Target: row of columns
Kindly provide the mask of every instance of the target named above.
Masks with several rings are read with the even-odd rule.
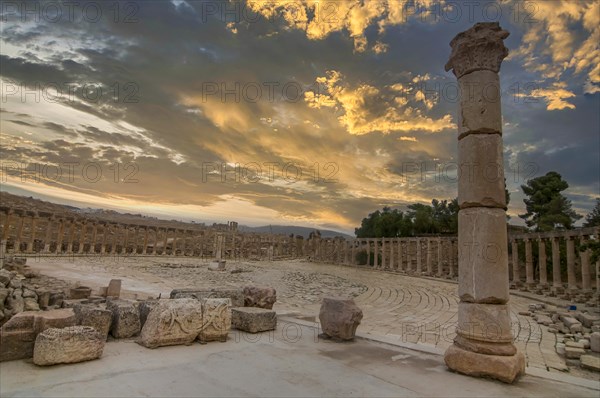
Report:
[[[323,239],[319,238],[308,240],[311,251],[311,258],[315,261],[337,264],[354,265],[364,265],[358,263],[358,253],[362,252],[366,257],[367,265],[371,265],[376,269],[384,269],[404,271],[427,275],[452,278],[457,275],[456,268],[458,261],[458,251],[456,238],[441,238],[360,238],[347,240],[339,238]]]
[[[209,256],[223,258],[247,258],[255,254],[258,259],[270,259],[303,256],[307,251],[306,242],[302,237],[270,234],[239,233],[233,229],[223,233],[209,228],[194,230],[166,227],[113,223],[70,216],[57,216],[51,213],[30,211],[0,207],[0,217],[2,221],[0,245],[0,253],[28,253],[59,254],[121,254]]]
[[[585,302],[590,298],[594,287],[600,293],[600,260],[596,262],[593,270],[590,261],[590,250],[579,250],[579,248],[587,243],[592,239],[597,239],[600,234],[600,229],[587,228],[577,231],[565,231],[561,233],[552,233],[513,237],[510,242],[511,254],[511,287],[523,290],[529,290],[552,296],[559,296],[566,299],[574,299],[578,302]],[[537,248],[537,261],[534,265],[534,248]],[[566,280],[563,279],[564,274],[562,264],[566,264]],[[549,266],[551,267],[551,275],[547,275]],[[595,282],[591,279],[595,273]],[[548,249],[551,253],[548,260]],[[520,250],[523,246],[525,250]]]

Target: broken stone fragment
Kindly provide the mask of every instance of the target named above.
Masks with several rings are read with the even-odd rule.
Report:
[[[232,327],[239,330],[254,333],[262,332],[276,329],[277,323],[277,317],[275,311],[263,308],[249,307],[234,307],[232,310]]]
[[[183,344],[188,345],[193,343],[200,333],[203,326],[203,306],[200,301],[193,299],[174,299],[157,301],[148,315],[141,332],[139,343],[148,348],[154,348],[162,346],[177,345]]]
[[[44,366],[65,363],[76,363],[96,359],[102,356],[105,340],[97,330],[92,327],[86,326],[73,326],[60,329],[56,328],[50,328],[39,334],[36,339],[33,356],[33,361],[35,365]]]
[[[339,340],[350,340],[354,339],[357,328],[363,317],[362,311],[355,303],[353,299],[337,298],[324,298],[320,309],[319,316],[321,327],[325,335],[331,338]]]
[[[110,331],[113,337],[118,338],[128,338],[137,335],[141,329],[140,316],[139,314],[138,303],[127,300],[109,300],[106,305],[108,310],[112,311],[112,322]]]
[[[202,343],[212,341],[226,341],[231,327],[231,300],[228,298],[209,298],[201,300],[203,312],[202,321],[202,327],[199,336],[199,338]]]
[[[106,340],[108,337],[112,321],[112,313],[110,310],[104,309],[90,305],[78,304],[73,307],[76,318],[77,325],[93,327]]]
[[[276,301],[276,290],[269,287],[265,287],[247,286],[243,288],[244,300],[244,307],[255,307],[267,309],[272,309],[274,304]]]
[[[202,288],[190,288],[188,289],[175,289],[171,291],[170,296],[171,299],[178,298],[194,298],[200,300],[207,298],[229,298],[233,307],[244,307],[244,295],[241,289],[231,288],[214,288],[210,289]]]

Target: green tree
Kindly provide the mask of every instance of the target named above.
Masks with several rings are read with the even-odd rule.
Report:
[[[561,192],[568,188],[568,183],[564,181],[559,173],[552,171],[543,176],[528,180],[526,185],[521,185],[522,190],[527,197],[524,200],[527,212],[518,216],[525,220],[526,224],[529,228],[533,228],[537,232],[558,229],[572,229],[574,222],[581,218],[572,208],[571,201],[564,196]]]
[[[585,227],[591,227],[600,226],[600,198],[596,198],[596,204],[595,206],[585,218],[585,221],[583,225]]]

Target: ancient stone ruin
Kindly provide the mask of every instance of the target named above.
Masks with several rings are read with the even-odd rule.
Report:
[[[459,305],[457,335],[452,346],[445,352],[445,361],[449,368],[457,372],[478,376],[487,376],[511,383],[525,372],[525,357],[514,345],[508,304],[509,294],[507,237],[502,148],[502,122],[500,100],[500,86],[498,74],[502,60],[509,54],[502,41],[510,34],[501,29],[498,23],[478,23],[468,30],[459,34],[451,41],[452,53],[445,70],[452,70],[458,80],[461,95],[458,128],[458,158],[460,171],[458,188],[459,214]],[[486,174],[490,164],[496,173],[492,179]]]

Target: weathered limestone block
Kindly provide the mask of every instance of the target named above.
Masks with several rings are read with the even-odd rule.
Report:
[[[500,87],[498,74],[492,71],[486,70],[479,70],[463,76],[458,82],[460,91],[460,101],[461,111],[458,116],[458,122],[459,140],[465,135],[472,132],[481,133],[502,133],[502,127]]]
[[[538,324],[541,324],[547,326],[551,325],[553,323],[551,318],[545,315],[537,315],[536,320]]]
[[[244,300],[244,307],[255,307],[267,309],[272,309],[274,304],[276,301],[276,290],[272,288],[268,287],[264,288],[253,286],[247,286],[243,288]]]
[[[153,299],[149,300],[145,300],[139,304],[140,320],[142,329],[144,325],[147,320],[148,316],[153,309],[158,305],[159,301],[160,300]]]
[[[70,289],[70,293],[69,296],[71,300],[73,300],[86,299],[90,297],[91,293],[91,288],[84,286],[74,288]]]
[[[12,310],[12,314],[15,315],[24,311],[25,307],[25,303],[20,289],[14,289],[13,293],[7,297],[6,302],[6,306]]]
[[[101,334],[92,327],[86,326],[73,326],[61,329],[55,328],[48,329],[38,335],[35,342],[33,357],[34,364],[41,366],[52,365],[62,363],[76,363],[96,359],[102,356],[105,340]]]
[[[25,298],[24,299],[24,311],[39,311],[40,309],[39,305],[38,304],[37,298],[29,297]]]
[[[90,305],[82,305],[80,304],[73,307],[76,318],[77,325],[93,327],[106,340],[108,337],[112,321],[112,313],[110,310],[104,309]]]
[[[570,329],[574,326],[581,326],[581,324],[578,320],[573,317],[569,316],[562,315],[561,314],[560,319],[567,328]]]
[[[207,298],[202,300],[201,300],[203,308],[203,316],[202,327],[199,336],[199,338],[202,343],[212,341],[226,341],[231,327],[231,300],[228,298]]]
[[[112,312],[112,322],[110,331],[113,337],[118,338],[129,338],[139,333],[141,329],[140,316],[138,308],[137,309],[138,304],[135,302],[124,300],[112,300],[107,302],[107,309]]]
[[[150,312],[142,329],[140,337],[140,344],[148,348],[154,348],[162,346],[186,344],[187,345],[192,344],[199,334],[203,325],[203,307],[200,301],[193,299],[175,299],[171,300],[162,300],[158,302]]]
[[[52,292],[50,293],[48,306],[52,306],[61,307],[65,298],[65,296],[64,292],[59,291],[57,292]]]
[[[593,315],[589,313],[579,313],[576,317],[576,319],[580,321],[583,325],[583,326],[587,328],[591,328],[593,326],[594,322],[600,322],[600,316],[596,315]]]
[[[353,299],[337,298],[327,298],[326,296],[323,300],[320,310],[319,317],[322,330],[325,335],[331,338],[339,340],[352,340],[355,336],[356,330],[362,319],[363,315],[362,311],[355,303]]]
[[[234,307],[232,310],[232,327],[239,330],[254,333],[262,332],[276,329],[277,323],[277,317],[275,311],[267,309],[254,307]]]
[[[8,322],[4,324],[0,330],[0,362],[32,357],[35,339],[39,333],[49,328],[61,328],[75,325],[75,315],[71,309],[59,309],[48,311],[33,311],[23,312],[12,317]]]
[[[8,286],[11,280],[12,279],[13,279],[16,274],[17,273],[12,273],[9,271],[5,269],[0,269],[0,286],[4,287]]]
[[[525,373],[525,357],[519,350],[514,356],[492,355],[481,354],[469,351],[460,348],[453,344],[446,350],[444,358],[446,365],[452,370],[467,375],[479,377],[490,377],[508,383],[512,383],[521,375]]]
[[[494,134],[470,135],[459,141],[458,146],[459,165],[458,192],[458,202],[461,209],[469,207],[487,207],[506,208],[506,200],[504,188],[504,179],[502,145],[502,136]]]
[[[593,332],[590,336],[590,348],[592,352],[600,352],[600,332]]]
[[[512,336],[510,315],[509,310],[507,305],[469,303],[461,302],[459,304],[457,333],[467,339],[498,343],[512,343],[513,339]]]
[[[459,298],[464,302],[488,303],[493,304],[505,304],[509,298],[507,238],[506,218],[504,209],[482,208],[468,208],[460,210],[458,218],[459,232],[458,236],[459,250]],[[497,274],[499,269],[507,270],[501,274]]]
[[[581,348],[565,346],[565,357],[569,359],[579,359],[584,353],[585,355],[585,349]]]
[[[118,279],[111,279],[107,288],[106,293],[106,297],[120,298],[122,280]]]
[[[226,269],[226,261],[224,260],[216,260],[218,261],[213,261],[209,263],[208,268],[209,270],[214,271],[225,271]]]
[[[600,357],[591,355],[583,355],[578,359],[580,359],[582,367],[593,371],[600,372]]]
[[[202,288],[198,289],[194,288],[189,289],[175,289],[171,291],[170,296],[171,299],[178,298],[195,298],[199,300],[207,298],[229,298],[233,307],[244,307],[244,295],[241,289],[227,288],[214,288],[210,289]]]
[[[34,329],[34,315],[18,316],[13,317],[4,325],[0,331],[0,362],[26,358],[30,358],[33,354],[35,339],[37,335]]]

